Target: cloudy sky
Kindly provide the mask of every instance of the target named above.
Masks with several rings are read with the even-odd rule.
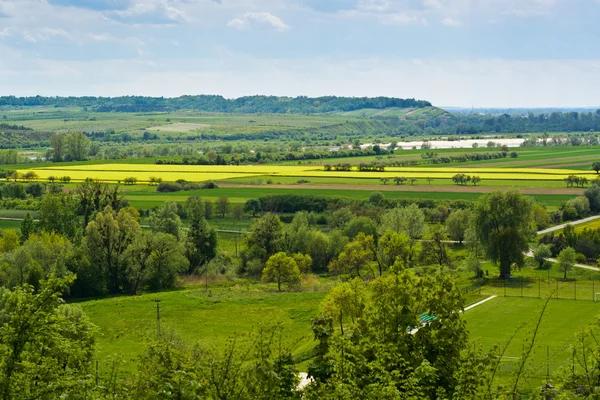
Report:
[[[219,94],[229,97],[257,94],[290,95],[396,96],[425,99],[442,106],[493,107],[600,106],[600,0],[0,0],[0,95],[129,95],[176,96],[184,94]]]

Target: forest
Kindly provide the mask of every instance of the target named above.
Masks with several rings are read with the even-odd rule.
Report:
[[[165,112],[185,109],[212,112],[235,113],[297,113],[306,114],[356,110],[366,108],[382,109],[391,107],[406,108],[420,108],[431,106],[429,102],[421,100],[381,97],[373,98],[353,98],[332,96],[315,98],[303,97],[250,96],[233,99],[227,99],[222,96],[212,95],[200,95],[196,96],[183,96],[176,98],[130,96],[109,98],[97,97],[24,97],[6,96],[0,97],[0,106],[44,106],[67,107],[86,107],[98,112]]]

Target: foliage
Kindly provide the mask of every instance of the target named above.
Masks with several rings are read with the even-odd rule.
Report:
[[[567,274],[573,267],[576,262],[576,253],[574,249],[570,247],[563,249],[558,256],[558,263],[559,269],[564,275],[564,279],[567,279]]]
[[[421,258],[425,263],[430,264],[436,263],[441,267],[445,266],[450,267],[452,266],[452,260],[448,246],[448,236],[443,225],[439,224],[434,224],[429,229],[427,233],[423,238]]]
[[[387,276],[380,277],[364,289],[348,287],[340,292],[332,292],[324,302],[324,312],[338,323],[338,328],[327,342],[329,353],[327,359],[331,364],[331,376],[325,381],[316,381],[307,394],[307,398],[436,398],[442,391],[450,395],[456,390],[467,337],[466,327],[458,312],[462,307],[462,298],[449,278],[417,278],[409,270],[399,270]],[[427,324],[420,325],[419,316],[424,312],[437,317]],[[420,327],[412,332],[412,327]]]
[[[218,213],[221,217],[221,218],[225,218],[225,215],[229,212],[230,206],[230,204],[229,200],[227,196],[221,196],[216,200],[216,205]]]
[[[189,228],[186,240],[186,252],[189,262],[190,272],[195,272],[200,267],[212,259],[217,255],[218,241],[216,230],[208,224],[205,218],[206,212],[206,203],[202,201],[199,197],[190,197],[186,202],[186,209],[189,221]]]
[[[547,244],[540,244],[533,252],[533,257],[537,264],[538,264],[538,268],[543,268],[547,258],[551,257],[552,256],[551,245]]]
[[[523,253],[529,249],[528,241],[533,232],[530,200],[520,194],[518,190],[514,189],[504,193],[498,191],[481,197],[476,204],[474,215],[476,228],[479,239],[483,245],[489,258],[500,263],[500,277],[505,278],[510,277],[512,264],[523,265],[524,260]]]
[[[94,353],[94,328],[78,306],[64,305],[61,296],[75,277],[66,277],[61,279],[51,279],[42,283],[39,292],[35,293],[33,287],[27,285],[15,288],[12,292],[0,287],[0,398],[5,399],[27,399],[68,397],[81,390],[81,382],[87,379]]]
[[[103,211],[98,213],[95,220],[90,222],[86,228],[85,246],[92,262],[101,272],[106,289],[112,293],[117,293],[127,288],[129,281],[126,275],[126,267],[129,256],[127,249],[141,233],[138,210],[130,208],[123,208],[117,213],[109,205]]]
[[[287,284],[290,288],[300,285],[300,271],[294,257],[289,257],[284,252],[280,252],[273,255],[268,259],[262,272],[262,280],[266,282],[277,282],[278,291],[281,291],[281,284],[283,283]]]
[[[294,98],[270,96],[248,96],[235,99],[229,99],[216,95],[198,95],[173,98],[134,96],[129,96],[109,98],[95,97],[22,97],[6,96],[0,97],[0,106],[6,105],[17,106],[30,106],[51,105],[61,107],[90,107],[99,112],[130,112],[173,111],[183,109],[189,109],[213,112],[244,113],[325,113],[335,111],[349,111],[367,108],[385,109],[390,107],[411,108],[421,108],[432,105],[428,102],[420,100],[383,97],[367,98],[342,97],[330,96],[311,98],[302,96]]]
[[[39,216],[39,229],[43,231],[58,233],[65,236],[71,240],[75,240],[80,233],[79,222],[77,214],[78,204],[78,199],[70,193],[61,193],[59,194],[49,194],[44,197],[40,203]]]
[[[471,212],[468,210],[454,210],[450,214],[446,220],[445,224],[448,234],[451,239],[462,243],[465,238],[465,234],[467,229],[469,225],[469,221],[471,217]]]
[[[160,232],[170,234],[174,236],[178,241],[180,238],[180,233],[182,225],[180,217],[178,214],[178,207],[176,202],[165,202],[164,206],[150,213],[148,220],[148,223],[153,232]]]
[[[250,234],[247,239],[247,260],[255,259],[262,263],[264,263],[273,255],[281,249],[283,237],[283,228],[280,220],[278,216],[269,212],[256,221]]]
[[[329,271],[338,275],[349,275],[353,277],[361,277],[361,271],[365,268],[370,266],[370,264],[374,259],[374,255],[372,249],[374,246],[374,241],[372,236],[368,236],[361,232],[359,232],[354,241],[347,243],[342,251],[335,260],[331,261],[328,267]]]

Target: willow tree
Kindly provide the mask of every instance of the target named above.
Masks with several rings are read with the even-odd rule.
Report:
[[[477,233],[480,241],[485,249],[487,257],[495,262],[499,262],[500,278],[508,278],[511,273],[511,267],[514,263],[520,266],[524,264],[524,253],[529,249],[528,240],[532,237],[534,230],[532,211],[532,202],[528,197],[522,196],[518,190],[514,189],[507,192],[498,191],[481,197],[476,205],[474,215]]]

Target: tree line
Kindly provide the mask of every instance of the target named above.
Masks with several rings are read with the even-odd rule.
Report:
[[[423,108],[431,105],[431,103],[421,100],[384,97],[367,98],[326,96],[314,98],[302,96],[296,98],[271,96],[247,96],[234,99],[227,99],[222,96],[214,95],[199,95],[195,96],[183,96],[175,98],[135,96],[126,96],[109,98],[105,97],[45,97],[41,96],[27,97],[4,96],[0,97],[0,106],[44,106],[67,107],[86,107],[99,112],[144,112],[157,111],[162,112],[186,109],[210,112],[243,113],[297,113],[301,114],[322,113],[338,111],[351,111],[366,108],[382,109],[391,107],[408,108]]]

